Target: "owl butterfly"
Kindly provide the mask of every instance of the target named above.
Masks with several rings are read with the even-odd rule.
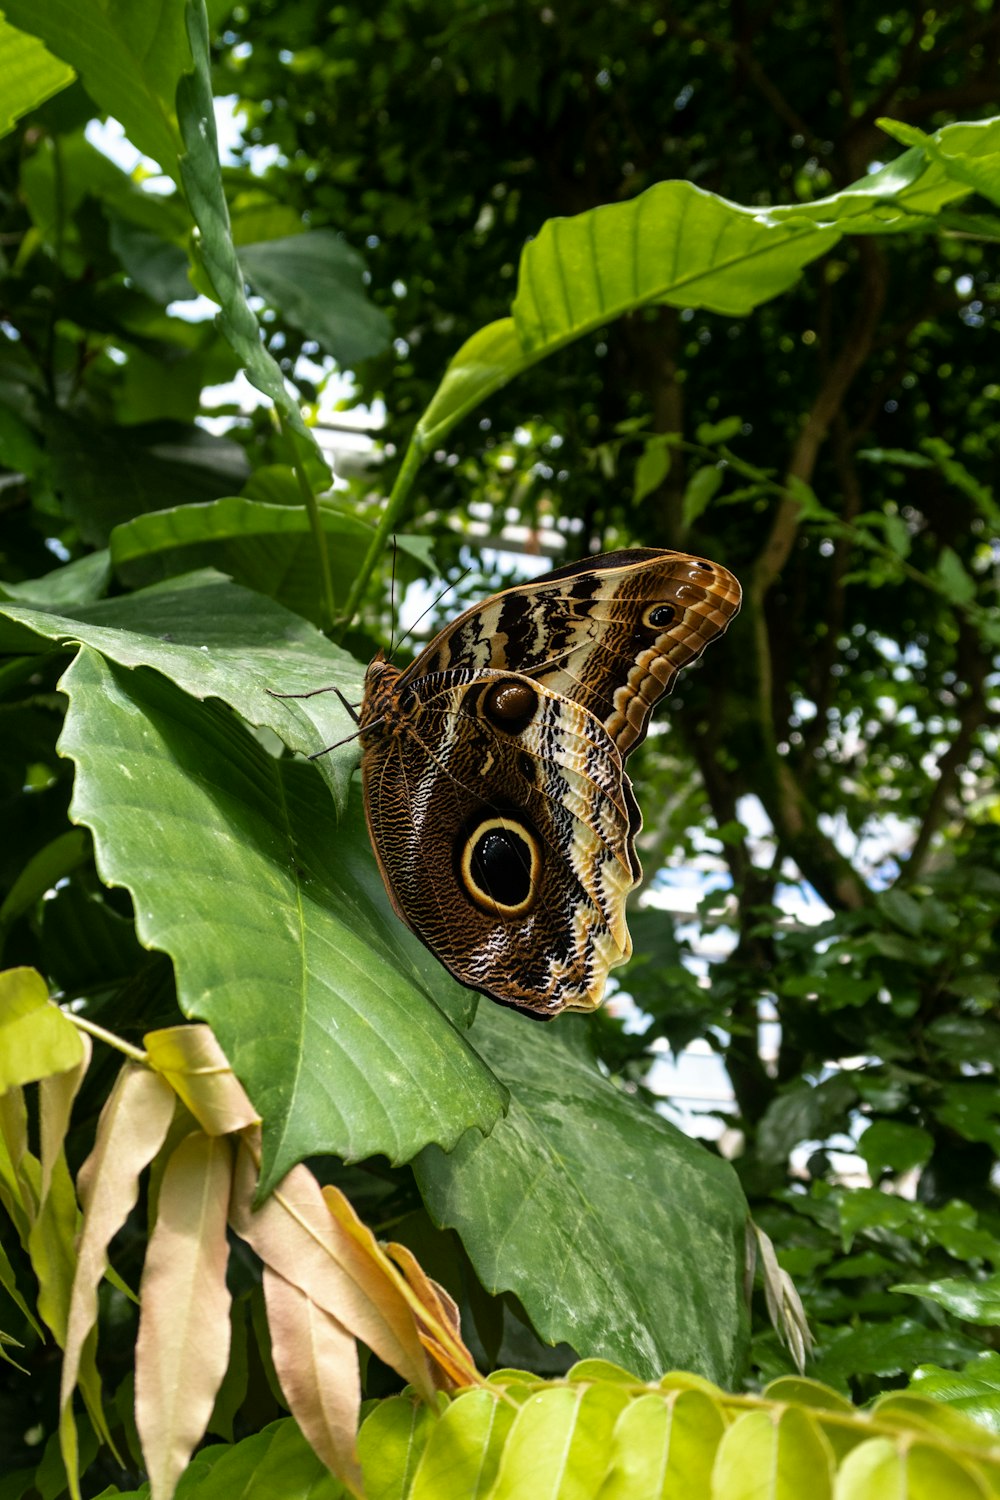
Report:
[[[642,876],[634,845],[642,820],[623,762],[646,733],[650,711],[684,668],[725,630],[740,607],[741,587],[725,567],[671,550],[629,549],[585,559],[487,599],[454,619],[402,672],[378,655],[367,670],[360,722],[364,798],[369,832],[387,890],[397,913],[460,982],[540,1019],[600,1006],[609,970],[631,955],[624,903]]]

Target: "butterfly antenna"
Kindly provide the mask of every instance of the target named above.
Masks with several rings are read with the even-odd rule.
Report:
[[[471,566],[465,568],[455,581],[447,583],[444,587],[417,618],[396,644],[388,659],[391,663],[393,655],[413,633],[422,621],[440,602],[452,589],[456,588],[472,570]]]
[[[398,547],[395,534],[392,539],[392,557],[390,599],[391,621],[390,646],[388,659],[391,661],[395,649],[394,642],[397,619],[395,592],[395,584]]]

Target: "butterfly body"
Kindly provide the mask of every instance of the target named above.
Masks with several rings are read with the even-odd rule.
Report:
[[[452,621],[402,672],[378,656],[368,669],[360,722],[365,807],[373,845],[394,909],[461,982],[542,1019],[568,1009],[591,1010],[601,1002],[609,969],[631,955],[624,901],[642,877],[634,843],[642,822],[623,760],[646,732],[650,709],[679,671],[725,628],[739,606],[739,584],[724,568],[683,554],[637,549],[589,559],[488,599]]]

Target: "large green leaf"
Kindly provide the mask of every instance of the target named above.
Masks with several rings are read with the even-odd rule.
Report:
[[[74,70],[47,50],[37,37],[15,28],[0,13],[0,75],[3,79],[3,93],[0,102],[0,135],[6,134],[17,120],[73,81]]]
[[[955,198],[972,189],[995,203],[1000,203],[1000,117],[975,122],[959,122],[943,127],[929,136],[910,124],[884,119],[878,122],[886,132],[924,154],[932,166],[920,186],[921,190],[937,189],[940,182],[947,182],[952,190],[950,196]]]
[[[268,1188],[304,1155],[330,1151],[350,1160],[375,1154],[406,1161],[430,1140],[450,1148],[469,1127],[489,1130],[505,1105],[504,1090],[434,1001],[467,1018],[470,997],[436,964],[429,973],[422,947],[392,916],[360,821],[338,828],[332,804],[314,767],[274,759],[223,706],[198,703],[156,672],[123,670],[85,647],[59,683],[71,702],[59,748],[77,766],[71,817],[91,828],[100,876],[131,891],[140,941],[172,956],[184,1014],[209,1022],[265,1120],[263,1181]]]
[[[572,218],[548,220],[523,252],[512,317],[490,325],[470,338],[450,363],[440,387],[417,425],[415,439],[429,448],[460,416],[529,366],[590,331],[650,302],[705,307],[730,314],[745,313],[794,284],[803,266],[837,243],[839,232],[802,220],[779,226],[758,214],[681,180],[656,184],[634,200],[598,208]]]
[[[530,1019],[481,1004],[472,1033],[473,1044],[511,1091],[511,1111],[486,1140],[470,1132],[450,1155],[430,1147],[415,1163],[419,1186],[434,1220],[457,1229],[482,1281],[491,1291],[512,1290],[519,1297],[541,1337],[552,1342],[564,1339],[583,1354],[616,1359],[649,1378],[677,1365],[728,1383],[737,1375],[746,1348],[747,1312],[743,1290],[746,1204],[732,1167],[605,1080],[586,1050],[582,1022],[565,1019],[542,1029]]]
[[[976,1324],[1000,1325],[1000,1275],[996,1273],[979,1281],[964,1278],[948,1278],[922,1283],[903,1283],[893,1286],[891,1290],[898,1293],[910,1293],[937,1303],[963,1321]]]
[[[130,140],[143,152],[157,161],[166,173],[176,177],[180,142],[174,115],[174,96],[179,76],[190,63],[182,8],[173,0],[80,0],[45,0],[42,4],[26,0],[3,0],[8,21],[43,40],[55,55],[72,65],[99,107],[121,122]]]
[[[885,234],[933,226],[933,216],[977,187],[975,172],[997,187],[1000,152],[1000,117],[972,124],[961,123],[945,126],[930,137],[912,127],[881,120],[884,129],[912,147],[892,162],[837,193],[804,205],[787,205],[767,211],[768,219],[776,223],[805,218],[823,225],[834,225],[851,234]],[[964,176],[962,162],[974,164]]]
[[[362,258],[332,230],[319,230],[240,247],[239,260],[255,290],[297,328],[320,343],[342,368],[381,353],[389,343],[392,328],[386,315],[369,300],[362,280],[365,268]]]
[[[278,701],[268,692],[303,693],[336,684],[352,702],[361,699],[362,668],[354,659],[327,641],[317,629],[271,600],[206,570],[123,596],[60,613],[19,605],[0,605],[0,649],[22,652],[38,651],[48,641],[66,647],[82,641],[124,667],[153,666],[195,699],[221,699],[254,726],[271,728],[290,748],[311,754],[354,730],[352,724],[331,694],[290,701]],[[356,744],[316,762],[341,809],[346,803],[348,782],[358,759]]]
[[[1000,1353],[994,1350],[981,1352],[961,1370],[947,1370],[932,1364],[921,1365],[914,1373],[911,1389],[947,1404],[986,1427],[1000,1438]]]
[[[834,246],[843,233],[887,233],[931,223],[933,214],[982,183],[996,187],[1000,124],[1000,118],[975,125],[948,126],[886,167],[834,195],[813,203],[766,210],[743,207],[680,179],[658,183],[628,202],[606,205],[569,218],[550,218],[522,253],[512,315],[478,331],[459,349],[414,433],[420,451],[432,448],[463,415],[528,367],[572,341],[641,306],[660,303],[704,308],[731,315],[744,315],[793,285],[804,266]]]
[[[320,624],[323,614],[321,581],[309,515],[300,505],[253,500],[245,497],[227,496],[210,503],[181,505],[144,515],[115,528],[110,539],[111,556],[116,566],[179,547],[198,546],[200,557],[217,565],[236,580],[278,600],[296,612]],[[346,593],[371,540],[373,528],[355,514],[325,502],[316,507],[327,547],[333,587],[338,595]]]

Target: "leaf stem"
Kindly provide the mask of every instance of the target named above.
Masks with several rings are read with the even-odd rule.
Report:
[[[329,629],[333,626],[335,619],[335,600],[328,548],[317,499],[304,467],[296,434],[284,423],[280,408],[275,404],[274,411],[280,434],[290,450],[292,467],[307,514],[318,557],[321,578],[323,614]]]
[[[100,1025],[70,1011],[63,1011],[70,1021],[79,1029],[104,1042],[135,1062],[148,1066],[148,1056],[146,1052],[133,1046]]]
[[[415,432],[411,438],[382,516],[377,526],[368,550],[348,593],[343,615],[338,623],[338,639],[348,627],[356,614],[361,597],[388,538],[395,526],[424,456],[425,440]]]

